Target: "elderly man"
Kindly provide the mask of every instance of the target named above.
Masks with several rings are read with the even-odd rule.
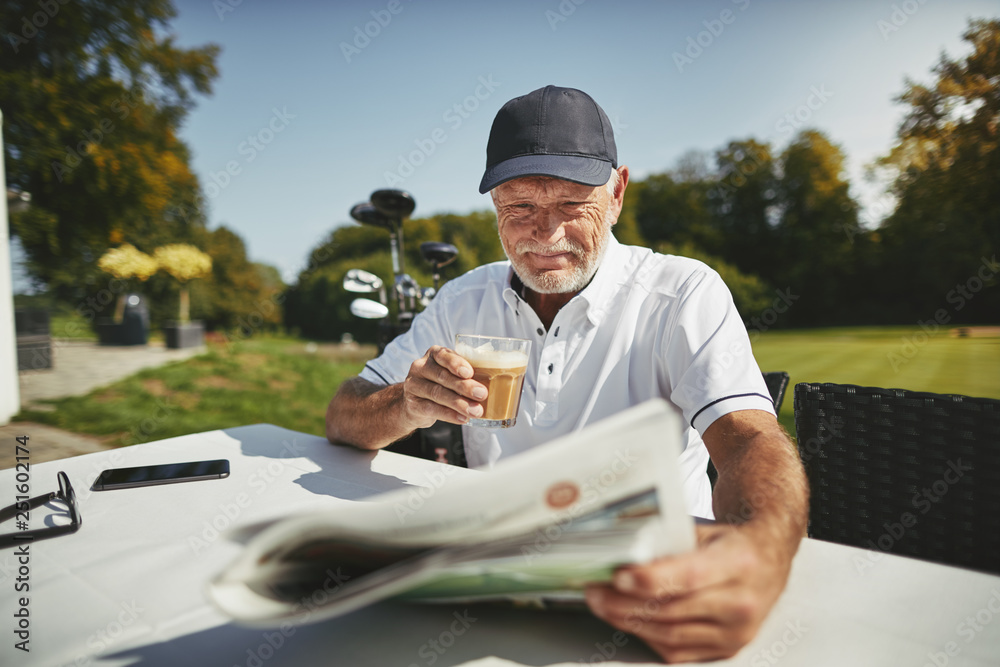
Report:
[[[783,588],[806,523],[808,490],[801,465],[775,415],[745,330],[728,291],[717,274],[702,263],[619,244],[612,234],[630,177],[627,166],[619,166],[611,124],[603,110],[583,91],[549,86],[509,101],[498,113],[491,130],[480,192],[490,192],[497,212],[498,232],[509,261],[485,265],[447,283],[430,307],[416,318],[409,333],[396,340],[358,376],[342,385],[327,411],[327,438],[369,449],[381,448],[439,420],[460,424],[481,415],[487,388],[472,379],[472,367],[449,348],[456,333],[486,333],[534,340],[516,427],[493,431],[463,425],[465,454],[471,466],[485,466],[654,397],[665,397],[683,414],[686,425],[681,465],[689,507],[694,514],[721,522],[699,526],[696,552],[620,569],[611,585],[590,587],[586,599],[594,613],[616,627],[637,635],[667,661],[709,660],[733,655],[753,637]],[[710,456],[720,474],[713,492],[705,471]]]

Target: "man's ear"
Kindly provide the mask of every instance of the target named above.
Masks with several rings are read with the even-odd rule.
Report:
[[[613,208],[615,223],[621,213],[624,200],[624,194],[628,184],[629,178],[629,170],[626,165],[622,165],[617,169],[619,177],[614,193],[611,204]]]

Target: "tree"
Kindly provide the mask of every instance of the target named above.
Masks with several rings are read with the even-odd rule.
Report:
[[[649,244],[664,241],[679,245],[691,244],[713,253],[717,252],[720,244],[719,230],[714,223],[708,203],[708,194],[714,186],[714,182],[698,178],[686,180],[684,174],[668,173],[654,174],[641,181],[632,182],[626,190],[624,218],[633,217],[642,239]]]
[[[1,6],[0,98],[3,102],[8,187],[32,193],[31,207],[12,216],[11,226],[25,250],[28,271],[62,298],[79,300],[85,290],[101,280],[95,261],[107,248],[128,241],[144,251],[169,242],[191,240],[205,222],[200,215],[183,217],[171,214],[171,210],[199,210],[200,189],[189,167],[189,152],[176,133],[196,93],[209,94],[216,71],[217,46],[182,50],[165,31],[175,11],[169,0],[86,0],[51,4],[51,12],[34,0],[9,0]]]
[[[212,265],[211,257],[197,248],[189,244],[179,244],[175,243],[159,247],[154,251],[154,258],[160,268],[170,275],[180,284],[179,299],[179,313],[178,320],[180,324],[188,324],[190,320],[190,301],[188,287],[189,281],[196,278],[204,278],[210,274]]]
[[[856,202],[850,197],[848,181],[843,176],[843,151],[817,130],[803,130],[781,154],[781,175],[776,184],[779,215],[775,231],[775,246],[779,254],[767,278],[779,289],[787,289],[801,298],[788,312],[788,323],[800,325],[841,324],[855,316],[853,309],[857,296],[852,287],[857,284],[854,272],[853,239],[859,232]]]
[[[967,322],[996,322],[1000,307],[1000,267],[991,264],[1000,246],[1000,92],[1000,20],[973,20],[963,37],[973,48],[964,58],[951,59],[944,55],[933,70],[938,79],[928,86],[908,80],[898,101],[911,107],[898,130],[898,144],[879,163],[895,176],[891,189],[899,204],[882,225],[880,231],[885,257],[884,279],[888,285],[886,299],[901,306],[896,317],[911,322],[928,319],[943,309],[948,320]]]
[[[235,232],[223,226],[205,234],[203,247],[212,260],[211,274],[191,284],[191,308],[193,316],[204,321],[210,330],[221,330],[231,338],[246,338],[262,330],[277,328],[281,322],[282,303],[285,297],[285,286],[278,271],[273,267],[252,262],[247,258],[245,244]]]
[[[718,186],[709,192],[715,220],[720,232],[719,254],[732,262],[743,271],[773,279],[778,258],[776,254],[776,237],[778,182],[777,167],[768,144],[759,142],[751,138],[743,141],[733,141],[715,154],[718,173]]]
[[[156,260],[147,254],[140,251],[130,244],[126,243],[116,248],[111,249],[104,253],[98,261],[98,267],[103,271],[112,275],[120,280],[128,280],[135,278],[142,282],[149,279],[158,270],[159,266]],[[124,314],[126,295],[122,292],[118,297],[114,317],[115,323],[121,323]]]

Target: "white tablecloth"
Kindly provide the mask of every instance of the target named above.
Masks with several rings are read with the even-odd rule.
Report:
[[[20,565],[14,549],[0,550],[0,665],[206,665],[259,667],[281,665],[452,666],[587,664],[608,659],[617,664],[654,663],[656,657],[640,643],[585,613],[535,611],[479,606],[432,606],[383,603],[329,622],[266,631],[234,625],[211,606],[204,595],[206,582],[238,553],[239,546],[219,535],[229,527],[306,510],[344,510],[376,493],[408,485],[434,486],[443,465],[384,452],[374,453],[333,446],[324,439],[268,425],[255,425],[186,436],[31,466],[32,496],[57,489],[56,471],[66,470],[77,492],[84,525],[77,533],[31,544],[26,594],[17,592]],[[795,562],[789,585],[755,640],[725,665],[937,665],[989,667],[1000,665],[1000,577],[806,539]],[[90,485],[104,468],[228,457],[233,471],[228,479],[91,493]],[[30,653],[15,649],[19,597],[28,596]],[[0,470],[0,504],[14,501],[15,470]],[[450,474],[480,474],[472,471],[449,469]]]

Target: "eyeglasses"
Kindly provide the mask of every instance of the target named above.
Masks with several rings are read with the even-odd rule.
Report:
[[[75,532],[80,528],[82,521],[75,492],[65,472],[60,471],[57,475],[60,490],[32,498],[26,498],[0,510],[0,523],[17,518],[18,532],[0,535],[0,549],[26,544],[37,540],[46,539]],[[55,525],[37,529],[26,529],[30,515],[30,510],[59,499],[66,504],[71,523]]]

